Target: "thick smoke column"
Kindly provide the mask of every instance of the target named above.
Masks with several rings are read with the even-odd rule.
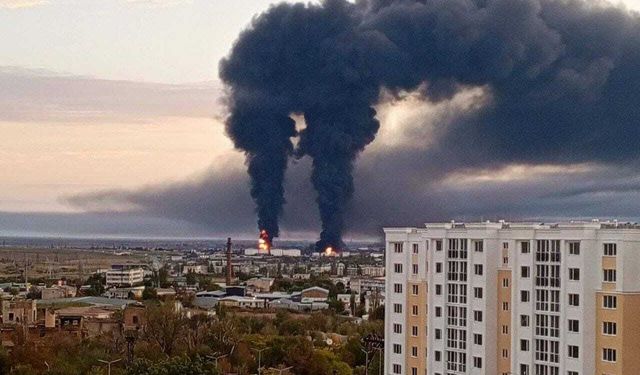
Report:
[[[238,40],[229,57],[221,61],[221,77],[230,90],[227,129],[236,146],[246,152],[252,183],[252,195],[258,205],[259,227],[277,236],[277,223],[284,202],[282,184],[289,155],[310,156],[313,160],[312,180],[317,192],[323,230],[317,247],[342,246],[341,237],[345,227],[344,214],[354,190],[352,174],[355,158],[374,138],[379,126],[373,110],[382,87],[396,95],[421,89],[425,100],[436,102],[450,97],[464,88],[483,87],[489,97],[488,104],[471,116],[462,116],[447,128],[430,153],[451,168],[505,162],[575,162],[595,160],[609,161],[619,155],[639,157],[640,117],[637,100],[640,95],[640,37],[638,16],[613,8],[602,8],[578,0],[361,0],[353,4],[343,0],[326,0],[319,5],[281,4],[260,15]],[[297,135],[290,114],[303,114],[307,125],[300,133],[299,149],[294,150],[290,139]]]

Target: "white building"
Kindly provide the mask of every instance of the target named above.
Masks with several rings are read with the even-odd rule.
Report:
[[[386,228],[387,265],[385,327],[385,374],[470,375],[490,374],[547,375],[640,375],[640,358],[637,354],[640,343],[640,225],[594,222],[552,224],[486,223],[448,223],[428,224],[423,228]]]
[[[113,286],[133,286],[138,285],[142,283],[144,279],[144,272],[142,268],[137,267],[117,266],[113,266],[110,270],[106,272],[106,283],[108,287]]]

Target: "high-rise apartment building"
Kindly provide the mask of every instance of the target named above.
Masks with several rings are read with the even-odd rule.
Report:
[[[426,224],[425,228],[385,228],[386,251],[385,374],[432,375],[493,374],[508,375],[640,375],[640,225],[594,222],[532,224],[499,222]]]

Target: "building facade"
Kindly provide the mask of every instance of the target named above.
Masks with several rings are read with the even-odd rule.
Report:
[[[386,243],[385,374],[436,375],[488,374],[511,375],[640,375],[640,356],[634,355],[640,343],[640,226],[595,221],[552,224],[532,224],[499,222],[426,224],[425,228],[385,228]]]
[[[113,266],[110,270],[106,272],[106,283],[108,287],[117,286],[126,286],[130,287],[142,284],[144,279],[144,270],[138,267],[120,266]]]

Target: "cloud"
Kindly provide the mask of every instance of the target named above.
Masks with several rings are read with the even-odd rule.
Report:
[[[191,4],[193,0],[123,0],[127,3],[130,4],[143,5],[153,7],[169,7],[179,5],[187,4]]]
[[[40,70],[31,70],[13,67],[0,67],[0,105],[0,121],[114,121],[142,121],[158,117],[214,117],[223,112],[220,101],[222,90],[216,82],[208,82],[189,84],[166,84],[142,82],[109,80],[80,76],[58,74]]]
[[[42,5],[49,3],[49,0],[0,0],[0,9],[4,8],[5,9],[13,9],[30,8]]]

